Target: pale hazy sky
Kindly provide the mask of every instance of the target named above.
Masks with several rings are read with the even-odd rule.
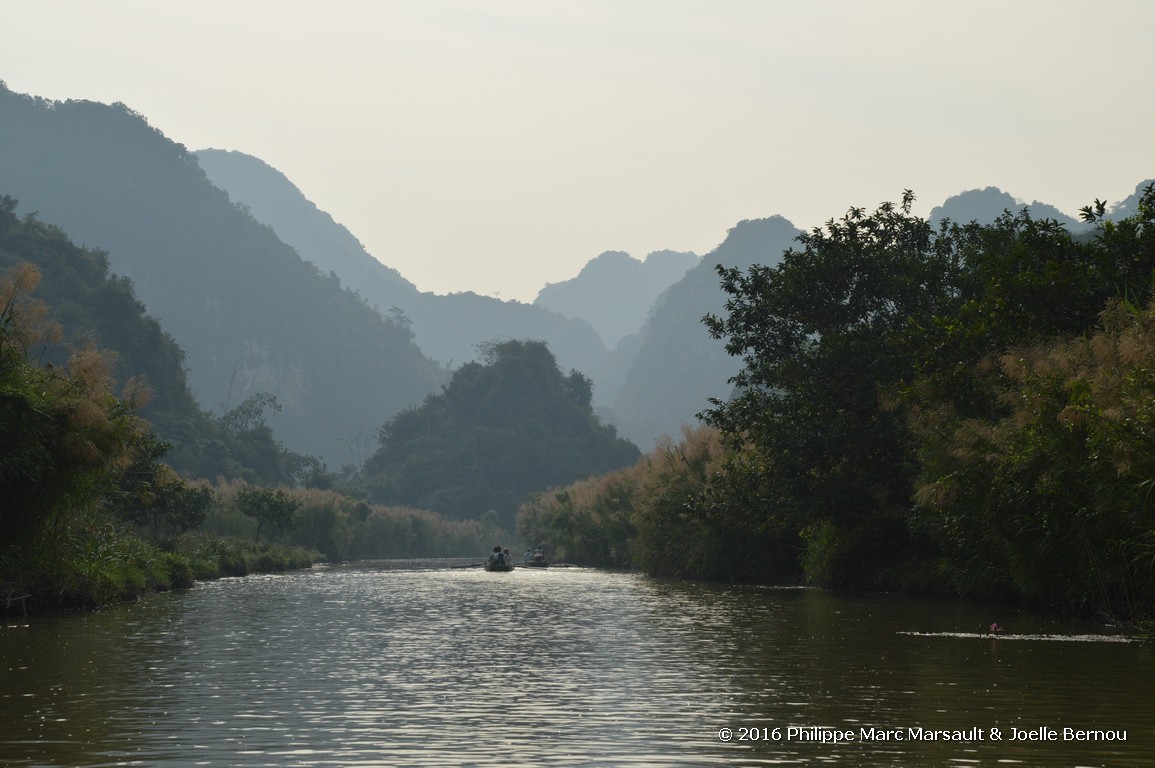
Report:
[[[960,190],[995,185],[1023,200],[1042,200],[1072,214],[1096,197],[1117,202],[1155,172],[1155,3],[1150,0],[886,0],[327,0],[309,3],[292,0],[0,0],[0,78],[13,90],[49,98],[124,102],[170,138],[189,147],[239,150],[259,157],[284,173],[314,202],[351,230],[373,254],[427,291],[467,291],[531,301],[543,284],[568,279],[603,250],[624,250],[639,258],[658,248],[709,252],[739,220],[780,214],[808,229],[855,206],[871,207],[913,188],[922,214]]]

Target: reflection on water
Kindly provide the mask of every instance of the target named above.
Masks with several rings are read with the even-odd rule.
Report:
[[[1141,638],[1124,635],[1090,634],[1033,634],[994,632],[926,632],[902,631],[898,634],[927,637],[968,638],[992,638],[1002,640],[1023,640],[1065,642],[1117,643],[1139,643]]]
[[[83,616],[28,619],[0,628],[0,764],[56,766],[465,766],[728,766],[777,764],[898,765],[1155,765],[1155,670],[1150,647],[1094,640],[1087,628],[1054,626],[1025,614],[992,616],[981,608],[875,596],[838,596],[816,591],[667,583],[632,575],[578,569],[521,569],[502,575],[435,562],[390,562],[210,582],[190,591]],[[1126,742],[1065,740],[1063,728],[1091,732],[1126,731]],[[979,628],[996,619],[1011,628],[1006,636],[983,636]]]

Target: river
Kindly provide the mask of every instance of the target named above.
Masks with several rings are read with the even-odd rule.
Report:
[[[4,766],[715,766],[796,765],[884,766],[1155,766],[1155,650],[1095,628],[1061,623],[1029,613],[878,595],[839,595],[817,590],[693,584],[580,568],[519,569],[507,574],[456,567],[461,561],[388,561],[326,567],[290,574],[226,579],[88,614],[8,619],[0,629],[0,762]],[[976,631],[995,620],[1006,627],[997,638]]]

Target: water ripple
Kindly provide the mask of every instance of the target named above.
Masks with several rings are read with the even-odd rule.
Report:
[[[927,643],[923,637],[978,637],[973,633],[912,631],[909,607],[884,598],[847,599],[812,591],[677,584],[582,569],[522,570],[496,575],[437,563],[387,563],[328,568],[292,575],[228,579],[77,620],[61,619],[0,633],[10,674],[0,689],[0,717],[11,724],[0,751],[4,765],[325,766],[727,766],[833,764],[850,766],[1045,763],[1059,755],[1077,755],[1083,765],[1107,765],[1122,753],[1128,765],[1155,764],[1155,714],[1124,705],[1154,684],[1149,652],[1134,645],[1081,643]],[[1056,723],[1132,728],[1135,737],[1125,745],[1024,745],[876,742],[825,743],[770,734],[787,728],[860,729],[1023,727]],[[922,606],[915,616],[927,624],[977,626],[976,617],[951,617],[950,608]],[[767,737],[723,742],[718,735],[723,727]],[[1055,639],[1024,624],[1025,634],[1006,639]]]

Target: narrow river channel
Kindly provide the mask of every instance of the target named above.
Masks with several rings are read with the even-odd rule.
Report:
[[[389,561],[319,568],[294,574],[227,579],[85,615],[10,619],[0,627],[0,766],[739,766],[772,765],[908,766],[1155,766],[1155,650],[1093,628],[1057,623],[1029,614],[886,596],[836,595],[820,591],[660,582],[636,575],[575,568],[523,569],[498,574],[439,561]],[[995,620],[1007,629],[997,638],[977,631]]]

